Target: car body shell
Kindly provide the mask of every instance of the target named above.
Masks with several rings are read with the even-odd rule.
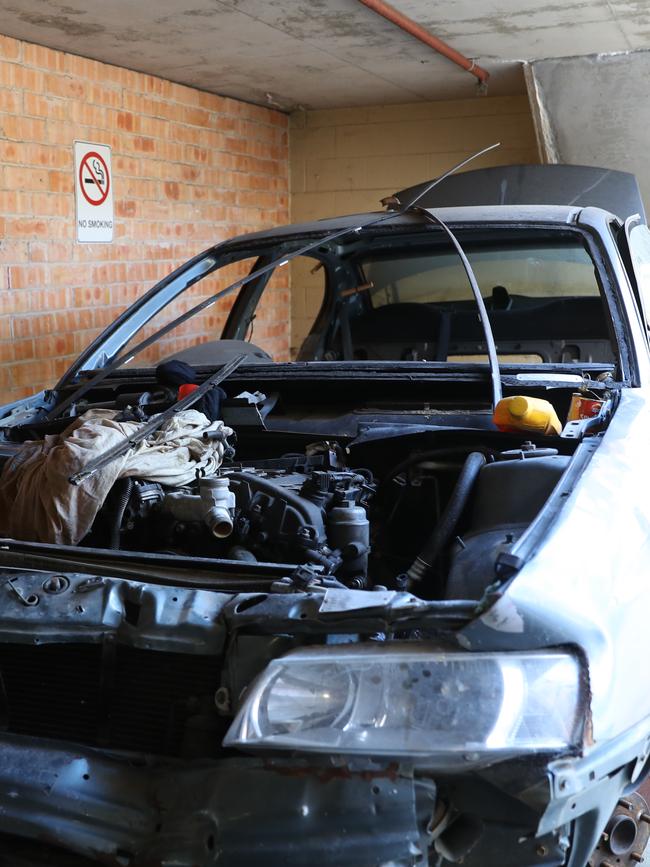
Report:
[[[623,790],[639,781],[647,770],[650,752],[650,692],[644,672],[650,655],[650,633],[646,623],[650,600],[650,447],[650,359],[647,339],[617,217],[597,208],[510,205],[439,209],[436,213],[451,227],[526,226],[575,227],[587,235],[600,265],[620,344],[618,405],[605,432],[584,439],[551,498],[503,566],[502,581],[479,611],[456,631],[459,646],[476,652],[565,647],[580,656],[586,676],[585,739],[580,751],[551,760],[526,792],[525,773],[514,794],[535,813],[537,839],[522,845],[521,864],[538,863],[547,835],[556,834],[553,865],[568,842],[557,830],[575,823],[568,865],[582,867]],[[28,754],[18,738],[0,738],[0,828],[30,837],[41,824],[55,830],[44,837],[104,862],[129,863],[134,851],[146,847],[153,863],[207,863],[218,839],[226,864],[326,862],[310,838],[311,829],[332,848],[327,864],[376,863],[381,848],[387,864],[410,863],[404,853],[405,840],[416,857],[421,843],[411,775],[398,773],[392,766],[322,772],[303,760],[230,759],[209,766],[175,769],[156,764],[145,773],[99,751],[34,742]],[[143,324],[178,292],[178,277],[195,269],[202,257],[196,257],[144,295],[81,355],[53,392],[69,386],[81,370],[92,370],[114,359]],[[248,234],[212,248],[213,258],[236,258],[242,250],[263,251],[365,223],[367,214]],[[193,589],[187,599],[187,620],[165,624],[178,641],[202,641],[202,633],[191,634],[191,613],[233,601]],[[257,619],[274,618],[277,625],[303,616],[304,629],[323,619],[305,606],[292,613],[282,598],[255,611]],[[88,630],[110,630],[111,609],[117,624],[119,607],[108,604],[121,593],[107,575],[101,597],[105,602],[88,621]],[[52,394],[44,393],[1,409],[2,424],[18,424],[40,407],[52,406]],[[372,616],[373,593],[357,591],[345,601],[333,602],[333,610],[358,621]],[[463,773],[474,770],[478,787],[499,784],[499,769],[475,766],[470,756]],[[153,623],[164,625],[171,589],[159,587],[143,591],[157,598]],[[23,611],[25,628],[57,630],[41,610]],[[13,609],[0,616],[0,632],[17,628],[20,598],[11,599]],[[241,337],[235,306],[222,335],[230,340]],[[382,603],[395,610],[410,604],[401,595],[388,593]],[[394,217],[394,227],[419,226],[420,217],[408,214]],[[165,805],[166,824],[156,837],[157,802]],[[289,807],[267,807],[281,793]],[[371,810],[387,817],[380,831]],[[280,843],[273,837],[273,822],[283,829]],[[121,794],[113,804],[109,792],[114,785]],[[322,817],[311,826],[306,818],[316,812]],[[37,776],[24,772],[26,766],[41,768]],[[347,848],[340,839],[342,827],[349,837]],[[250,823],[240,820],[244,810],[252,817]],[[369,787],[378,789],[369,801]]]

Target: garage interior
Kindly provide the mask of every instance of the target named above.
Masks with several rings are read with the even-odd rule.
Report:
[[[467,169],[549,164],[591,166],[634,174],[648,202],[650,4],[625,0],[579,2],[379,0],[0,0],[0,394],[3,398],[0,559],[5,605],[0,615],[0,867],[317,864],[399,867],[428,863],[616,867],[642,862],[650,836],[650,704],[642,683],[621,676],[642,645],[649,526],[640,481],[650,474],[647,440],[650,312],[650,235],[642,217],[623,226],[577,197],[554,208],[468,209],[449,218],[464,247],[426,205],[402,209],[394,193],[435,178],[479,152]],[[188,269],[164,287],[164,321],[188,319],[168,328],[137,304],[121,333],[77,358],[128,308],[179,265]],[[343,217],[329,236],[314,227],[203,252],[241,234],[383,209],[398,204],[382,223]],[[349,741],[296,740],[300,716],[345,737],[365,696],[380,696]],[[404,769],[403,757],[429,760],[450,731],[453,749],[435,765]],[[405,741],[365,742],[393,713]],[[390,654],[395,693],[369,667]],[[46,467],[55,442],[72,456],[54,476]],[[247,284],[232,314],[235,295],[217,296],[232,280]],[[486,667],[470,688],[464,672],[477,662]],[[5,860],[15,834],[26,859]],[[138,458],[158,448],[158,474]],[[26,761],[19,737],[39,739]],[[434,690],[429,656],[445,672]],[[209,354],[227,322],[219,361]],[[331,667],[340,653],[360,668]],[[30,487],[8,487],[24,471]],[[462,729],[474,714],[478,736]]]
[[[53,382],[79,353],[127,304],[189,256],[231,235],[282,224],[377,208],[382,197],[437,174],[475,150],[499,140],[502,145],[472,167],[512,163],[573,162],[636,172],[643,191],[650,184],[645,161],[649,127],[645,94],[650,13],[637,4],[602,0],[570,6],[500,0],[478,14],[474,4],[400,0],[392,7],[418,29],[441,40],[466,58],[464,69],[358,0],[328,2],[191,0],[150,5],[113,0],[107,2],[2,0],[0,59],[0,392],[8,399],[17,399]],[[73,141],[107,144],[112,150],[115,230],[112,243],[86,244],[75,241]],[[322,292],[318,274],[304,273],[296,262],[255,323],[255,341],[282,361],[293,357],[317,309]],[[229,302],[202,321],[192,339],[207,339],[223,324]],[[179,335],[165,349],[187,346],[188,335]]]

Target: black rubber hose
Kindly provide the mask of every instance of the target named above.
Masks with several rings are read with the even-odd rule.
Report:
[[[466,458],[451,496],[445,508],[435,529],[428,539],[420,553],[411,566],[407,573],[411,582],[416,581],[420,582],[431,577],[435,566],[438,559],[449,543],[467,503],[479,473],[486,462],[485,455],[479,452],[471,452]]]
[[[120,549],[120,533],[122,521],[129,501],[133,484],[131,477],[127,477],[119,480],[116,484],[118,492],[117,501],[114,510],[112,510],[110,530],[109,549]]]
[[[449,457],[462,456],[472,452],[485,454],[486,459],[491,458],[493,454],[493,450],[487,448],[473,447],[469,446],[462,446],[442,447],[422,452],[416,452],[410,455],[392,468],[382,479],[380,483],[381,487],[412,466],[420,464],[430,460],[438,460]]]

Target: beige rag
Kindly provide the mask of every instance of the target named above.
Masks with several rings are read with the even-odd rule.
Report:
[[[110,410],[90,410],[78,418],[60,435],[46,436],[43,440],[26,442],[4,468],[0,477],[0,536],[32,541],[75,545],[86,535],[115,481],[128,476],[175,487],[185,485],[195,479],[197,470],[203,475],[213,475],[222,462],[224,446],[219,440],[202,440],[203,433],[221,430],[229,437],[233,432],[220,421],[210,422],[203,413],[190,409],[179,412],[166,421],[158,431],[75,486],[68,481],[70,476],[82,470],[90,461],[134,435],[144,423],[114,420],[118,412]]]

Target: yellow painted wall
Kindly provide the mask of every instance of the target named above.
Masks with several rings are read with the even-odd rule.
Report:
[[[299,222],[341,214],[380,209],[380,199],[407,186],[432,178],[473,152],[498,140],[503,146],[468,166],[474,168],[513,163],[539,163],[539,159],[531,114],[527,96],[479,97],[473,99],[370,107],[296,112],[291,116],[290,139],[291,208],[292,222]],[[318,309],[322,295],[322,270],[311,275],[309,262],[295,262],[292,271],[292,321],[291,344],[294,354],[309,329]]]

